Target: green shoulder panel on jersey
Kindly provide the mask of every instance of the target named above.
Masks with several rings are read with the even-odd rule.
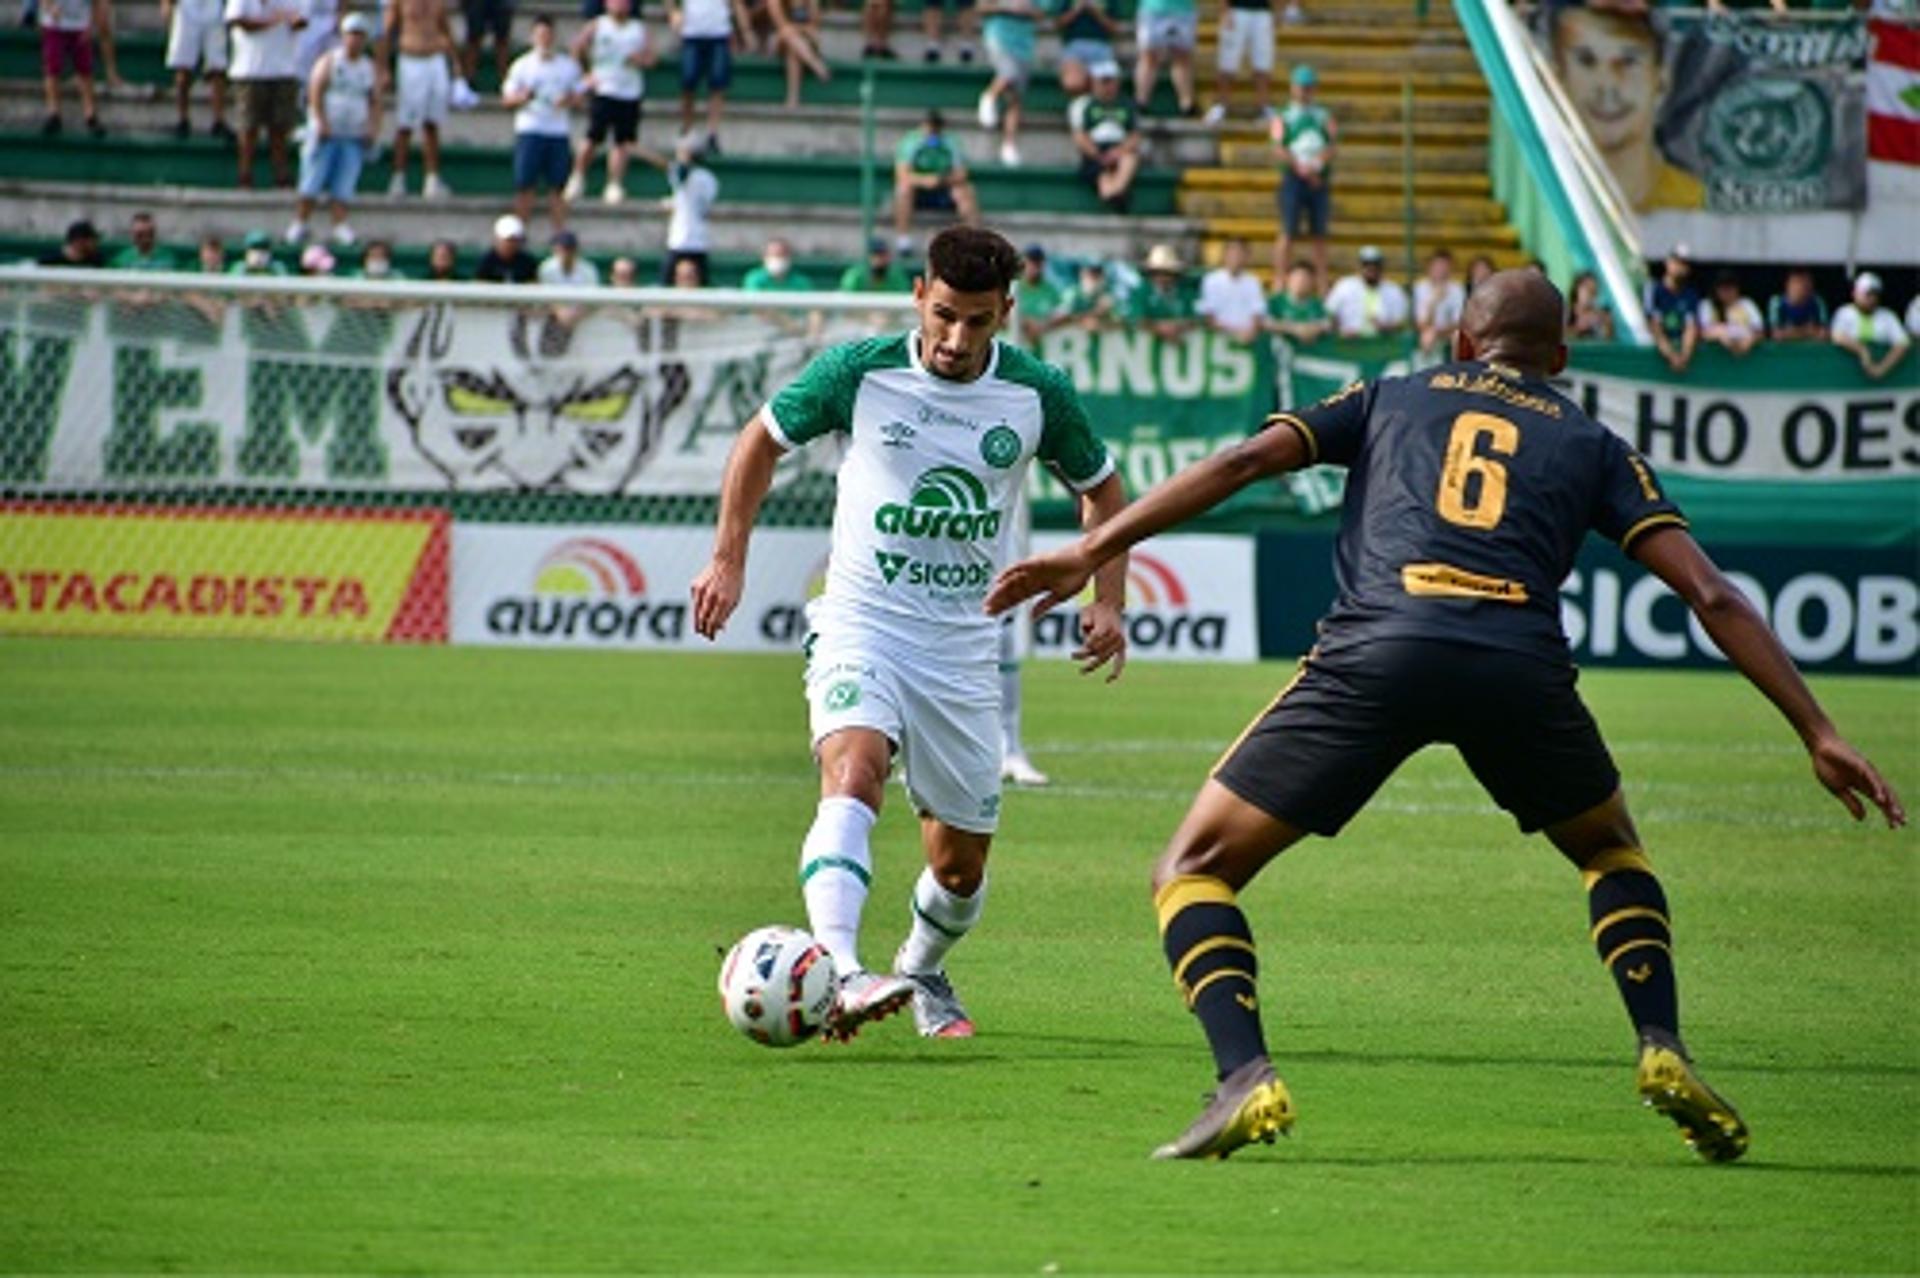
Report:
[[[1005,381],[1033,389],[1039,397],[1042,414],[1042,431],[1036,455],[1075,491],[1085,491],[1102,481],[1114,469],[1109,453],[1094,432],[1084,407],[1067,374],[1032,354],[1002,342],[994,375]]]
[[[788,448],[798,447],[830,432],[850,430],[855,399],[863,378],[871,372],[909,367],[906,335],[898,334],[839,344],[820,353],[768,403],[762,415],[774,437]]]

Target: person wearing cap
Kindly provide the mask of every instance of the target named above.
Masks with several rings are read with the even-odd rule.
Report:
[[[1063,293],[1049,275],[1047,255],[1043,245],[1031,244],[1022,253],[1022,274],[1012,285],[1013,310],[1011,328],[1013,338],[1029,349],[1035,348],[1043,335],[1066,321],[1062,313]]]
[[[1384,276],[1384,253],[1376,246],[1366,245],[1358,253],[1359,271],[1337,281],[1327,295],[1326,306],[1336,334],[1346,338],[1361,338],[1387,335],[1406,329],[1412,311],[1407,293],[1400,285]]]
[[[263,230],[256,229],[247,233],[243,241],[243,256],[228,269],[228,274],[252,276],[283,276],[288,274],[286,267],[273,256],[273,241],[270,234]]]
[[[897,263],[886,237],[877,235],[869,239],[867,262],[850,264],[843,272],[838,283],[838,290],[844,292],[912,293],[912,276]]]
[[[1196,311],[1211,329],[1237,342],[1249,343],[1260,330],[1266,312],[1267,298],[1259,280],[1247,271],[1248,249],[1245,241],[1236,237],[1225,241],[1222,265],[1207,272],[1202,278]]]
[[[1062,0],[1064,7],[1052,19],[1059,38],[1058,76],[1061,88],[1070,101],[1092,90],[1092,68],[1105,63],[1117,63],[1114,44],[1127,35],[1127,25],[1117,13],[1129,0]]]
[[[1090,334],[1114,327],[1121,317],[1118,299],[1109,287],[1105,263],[1096,258],[1081,261],[1073,283],[1062,295],[1055,327],[1074,326]]]
[[[523,221],[531,216],[536,189],[545,186],[549,199],[549,219],[556,231],[566,226],[567,204],[566,192],[573,165],[570,137],[570,113],[585,101],[587,82],[578,63],[568,54],[556,49],[553,22],[544,14],[535,18],[532,28],[533,48],[514,61],[501,91],[502,104],[514,110],[515,146],[513,160],[514,212]]]
[[[585,23],[572,42],[571,55],[588,68],[587,81],[591,90],[588,130],[576,150],[572,173],[566,185],[566,200],[577,200],[584,192],[588,172],[600,143],[609,142],[603,201],[614,206],[625,200],[624,182],[632,147],[637,143],[645,90],[644,68],[654,66],[658,53],[650,46],[646,24],[633,14],[633,0],[606,0],[605,12]]]
[[[189,106],[191,83],[197,69],[208,85],[211,101],[210,135],[230,142],[235,135],[226,122],[227,76],[230,43],[222,17],[222,0],[161,0],[160,19],[168,34],[164,58],[165,67],[172,72],[176,116],[173,136],[183,140],[191,135]]]
[[[1697,315],[1703,341],[1721,346],[1734,356],[1743,356],[1765,338],[1764,320],[1757,305],[1742,294],[1738,275],[1730,269],[1723,269],[1716,274],[1712,294],[1700,303]]]
[[[580,243],[577,234],[570,230],[563,230],[553,235],[550,255],[540,263],[536,273],[537,282],[544,285],[574,287],[597,287],[601,281],[598,269],[593,262],[582,257],[579,251]]]
[[[178,268],[173,252],[158,243],[156,226],[153,216],[142,210],[132,216],[129,227],[130,245],[114,256],[107,264],[111,269],[135,271],[172,271]]]
[[[1175,91],[1178,113],[1183,116],[1196,115],[1193,55],[1197,43],[1198,19],[1196,0],[1139,0],[1136,22],[1137,57],[1134,79],[1134,99],[1144,112],[1150,101],[1161,66],[1166,65]]]
[[[1827,341],[1830,317],[1827,305],[1815,290],[1812,270],[1803,265],[1788,270],[1782,292],[1769,299],[1767,310],[1768,336],[1775,342]]]
[[[40,265],[61,267],[99,269],[106,266],[101,250],[98,230],[90,220],[81,219],[68,224],[61,246],[40,258]]]
[[[304,241],[316,201],[324,194],[328,198],[334,243],[342,245],[352,244],[355,237],[347,218],[366,155],[378,135],[382,115],[378,68],[368,50],[372,35],[372,22],[362,14],[349,14],[342,26],[343,44],[320,55],[307,82],[308,124],[302,148],[295,217],[284,238],[296,246]]]
[[[1648,284],[1644,306],[1656,349],[1674,372],[1684,372],[1691,363],[1699,337],[1698,314],[1701,297],[1689,283],[1692,272],[1689,249],[1681,244],[1674,246],[1665,259],[1661,276]]]
[[[1143,265],[1144,284],[1134,289],[1129,297],[1126,318],[1131,325],[1148,330],[1161,340],[1178,341],[1193,327],[1195,316],[1194,302],[1184,288],[1184,264],[1173,244],[1152,245]]]
[[[1303,220],[1311,240],[1310,252],[1317,278],[1327,278],[1327,237],[1330,220],[1332,167],[1337,147],[1338,126],[1330,110],[1316,101],[1318,74],[1311,64],[1297,64],[1290,74],[1288,103],[1269,120],[1269,134],[1281,175],[1277,196],[1281,223],[1272,250],[1272,272],[1278,279],[1293,259],[1292,247]]]
[[[1109,59],[1092,65],[1092,91],[1072,101],[1067,112],[1071,139],[1079,156],[1079,176],[1091,187],[1104,205],[1114,212],[1125,213],[1130,205],[1131,189],[1140,168],[1140,111],[1136,104],[1120,95],[1120,68]]]
[[[910,225],[914,212],[926,210],[956,214],[964,224],[976,224],[979,218],[978,202],[961,151],[945,134],[943,115],[936,109],[929,109],[921,127],[904,135],[895,151],[893,214],[896,252],[903,255],[911,250]]]
[[[1852,301],[1835,312],[1831,329],[1831,340],[1834,345],[1855,354],[1867,378],[1878,380],[1885,377],[1907,354],[1912,342],[1897,316],[1881,304],[1883,288],[1881,279],[1870,270],[1857,275],[1852,292]],[[1874,347],[1882,347],[1877,356]]]
[[[475,279],[484,282],[526,284],[534,282],[537,275],[537,265],[525,248],[526,226],[523,219],[512,213],[497,218],[493,227],[493,243],[476,268]]]
[[[237,148],[238,187],[251,190],[259,135],[265,130],[273,183],[278,187],[289,185],[292,177],[287,143],[300,115],[300,85],[297,60],[298,33],[310,22],[307,0],[226,0],[225,17],[231,44],[230,76],[239,95],[240,119]]]

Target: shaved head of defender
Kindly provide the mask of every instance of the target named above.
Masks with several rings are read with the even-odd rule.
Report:
[[[1477,360],[1508,366],[1535,378],[1558,374],[1567,365],[1568,353],[1564,340],[1564,301],[1558,289],[1538,271],[1517,269],[1498,272],[1476,287],[1467,300],[1455,341],[1455,358],[1463,362]]]
[[[1524,832],[1542,832],[1578,872],[1588,900],[1588,935],[1618,991],[1638,1039],[1637,1091],[1706,1160],[1728,1162],[1746,1151],[1749,1130],[1730,1104],[1699,1077],[1681,1039],[1674,934],[1663,889],[1628,812],[1617,770],[1582,700],[1558,593],[1588,532],[1615,543],[1684,601],[1720,651],[1783,713],[1807,749],[1816,778],[1859,820],[1871,803],[1893,827],[1906,819],[1897,795],[1827,717],[1762,617],[1697,545],[1645,459],[1546,380],[1566,365],[1560,293],[1538,272],[1508,270],[1476,286],[1463,314],[1452,363],[1345,388],[1318,403],[1274,414],[1248,441],[1188,467],[1074,545],[1007,568],[987,598],[990,611],[1038,597],[1042,608],[1071,598],[1113,554],[1210,509],[1252,482],[1317,463],[1349,470],[1335,557],[1336,598],[1296,676],[1223,754],[1155,866],[1152,879],[1163,948],[1177,986],[1207,1035],[1219,1084],[1209,1105],[1184,1133],[1153,1151],[1160,1158],[1216,1158],[1290,1128],[1294,1103],[1272,1067],[1262,1026],[1254,933],[1238,897],[1264,866],[1306,836],[1335,836],[1411,752],[1431,743],[1449,745]]]

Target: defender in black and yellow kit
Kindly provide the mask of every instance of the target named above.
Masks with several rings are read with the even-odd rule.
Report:
[[[1817,778],[1859,819],[1869,799],[1894,827],[1906,820],[1898,799],[1870,763],[1840,737],[1761,618],[1702,552],[1643,460],[1546,382],[1566,365],[1560,293],[1539,273],[1511,270],[1494,276],[1470,298],[1449,365],[1346,390],[1308,409],[1276,415],[1247,443],[1187,469],[1072,546],[1007,568],[987,600],[994,612],[1038,596],[1038,612],[1075,596],[1099,565],[1138,541],[1193,517],[1254,481],[1321,461],[1348,466],[1344,518],[1336,549],[1337,600],[1297,675],[1219,761],[1154,870],[1155,903],[1173,978],[1206,1031],[1221,1080],[1210,1104],[1184,1134],[1154,1151],[1161,1158],[1219,1157],[1292,1126],[1293,1102],[1270,1064],[1258,1013],[1256,945],[1236,895],[1268,861],[1307,834],[1335,835],[1408,755],[1433,741],[1453,744],[1491,796],[1528,831],[1542,830],[1583,875],[1593,939],[1639,1035],[1638,1091],[1704,1159],[1728,1162],[1746,1151],[1748,1129],[1730,1104],[1700,1080],[1681,1041],[1668,905],[1621,797],[1618,773],[1582,700],[1559,616],[1558,589],[1589,530],[1615,541],[1687,602],[1720,649],[1784,713],[1808,749]]]

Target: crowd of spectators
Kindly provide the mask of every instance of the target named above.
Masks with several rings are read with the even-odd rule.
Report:
[[[1764,309],[1746,294],[1737,271],[1718,270],[1705,297],[1696,288],[1694,264],[1687,246],[1677,245],[1667,255],[1656,278],[1649,282],[1643,304],[1657,351],[1675,373],[1685,373],[1702,345],[1716,345],[1741,358],[1767,343],[1828,342],[1856,356],[1866,377],[1881,380],[1902,363],[1920,329],[1920,295],[1910,301],[1904,320],[1883,303],[1884,283],[1874,271],[1863,271],[1852,277],[1849,301],[1833,310],[1815,290],[1813,272],[1804,266],[1788,271],[1781,291],[1769,298]],[[1573,281],[1573,306],[1585,295],[1585,309],[1570,314],[1570,329],[1576,337],[1612,337],[1611,319],[1597,301],[1598,287],[1589,274]]]

